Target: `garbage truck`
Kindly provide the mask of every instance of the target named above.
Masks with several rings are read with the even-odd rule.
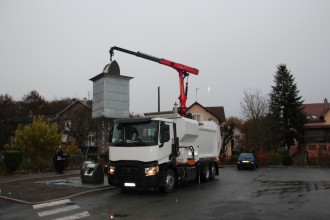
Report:
[[[186,105],[188,89],[188,77],[190,73],[195,75],[199,75],[199,70],[195,68],[179,63],[149,55],[141,52],[136,52],[115,46],[110,48],[110,62],[116,50],[155,62],[172,68],[178,71],[180,91],[179,97],[180,107],[169,114],[162,115],[158,113],[152,116],[139,118],[125,118],[115,119],[109,137],[109,155],[108,178],[109,184],[120,187],[124,189],[134,188],[151,189],[160,189],[167,193],[172,192],[176,186],[185,182],[200,181],[206,182],[213,179],[219,174],[218,165],[218,156],[221,148],[220,129],[218,125],[212,121],[198,122],[188,117],[186,110]]]
[[[114,125],[110,133],[109,142],[109,152],[108,183],[123,189],[159,189],[166,193],[172,192],[176,186],[186,182],[206,182],[213,179],[219,174],[218,163],[218,156],[220,152],[221,144],[220,128],[215,122],[211,121],[200,122],[180,115],[175,112],[171,114],[152,116],[137,118],[122,118],[114,120]]]

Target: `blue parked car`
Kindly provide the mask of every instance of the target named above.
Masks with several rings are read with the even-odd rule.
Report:
[[[244,168],[255,169],[260,166],[257,158],[253,153],[241,153],[238,158],[237,163],[237,169],[239,170]]]

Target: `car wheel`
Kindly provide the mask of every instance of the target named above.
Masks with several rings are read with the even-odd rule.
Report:
[[[175,187],[175,175],[173,170],[172,169],[168,169],[166,172],[166,174],[164,180],[163,188],[162,188],[164,193],[169,193],[173,191]]]
[[[215,178],[216,174],[216,166],[213,162],[211,165],[211,171],[210,180],[216,179]]]

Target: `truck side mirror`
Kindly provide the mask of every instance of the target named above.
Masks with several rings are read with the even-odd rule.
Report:
[[[160,129],[160,142],[162,146],[164,144],[162,143],[168,142],[170,139],[170,126],[164,123],[162,123]]]

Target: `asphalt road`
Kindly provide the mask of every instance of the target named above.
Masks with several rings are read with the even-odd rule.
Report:
[[[137,191],[129,192],[123,192],[119,189],[108,190],[68,199],[61,204],[43,204],[39,207],[30,205],[11,203],[0,201],[0,219],[54,219],[69,216],[86,219],[151,219],[155,220],[168,219],[213,219],[287,219],[314,219],[321,220],[330,218],[329,197],[330,199],[330,169],[314,168],[261,168],[254,171],[250,170],[240,170],[230,167],[220,169],[220,176],[215,180],[201,184],[193,183],[178,187],[173,193],[166,195],[156,192]]]

